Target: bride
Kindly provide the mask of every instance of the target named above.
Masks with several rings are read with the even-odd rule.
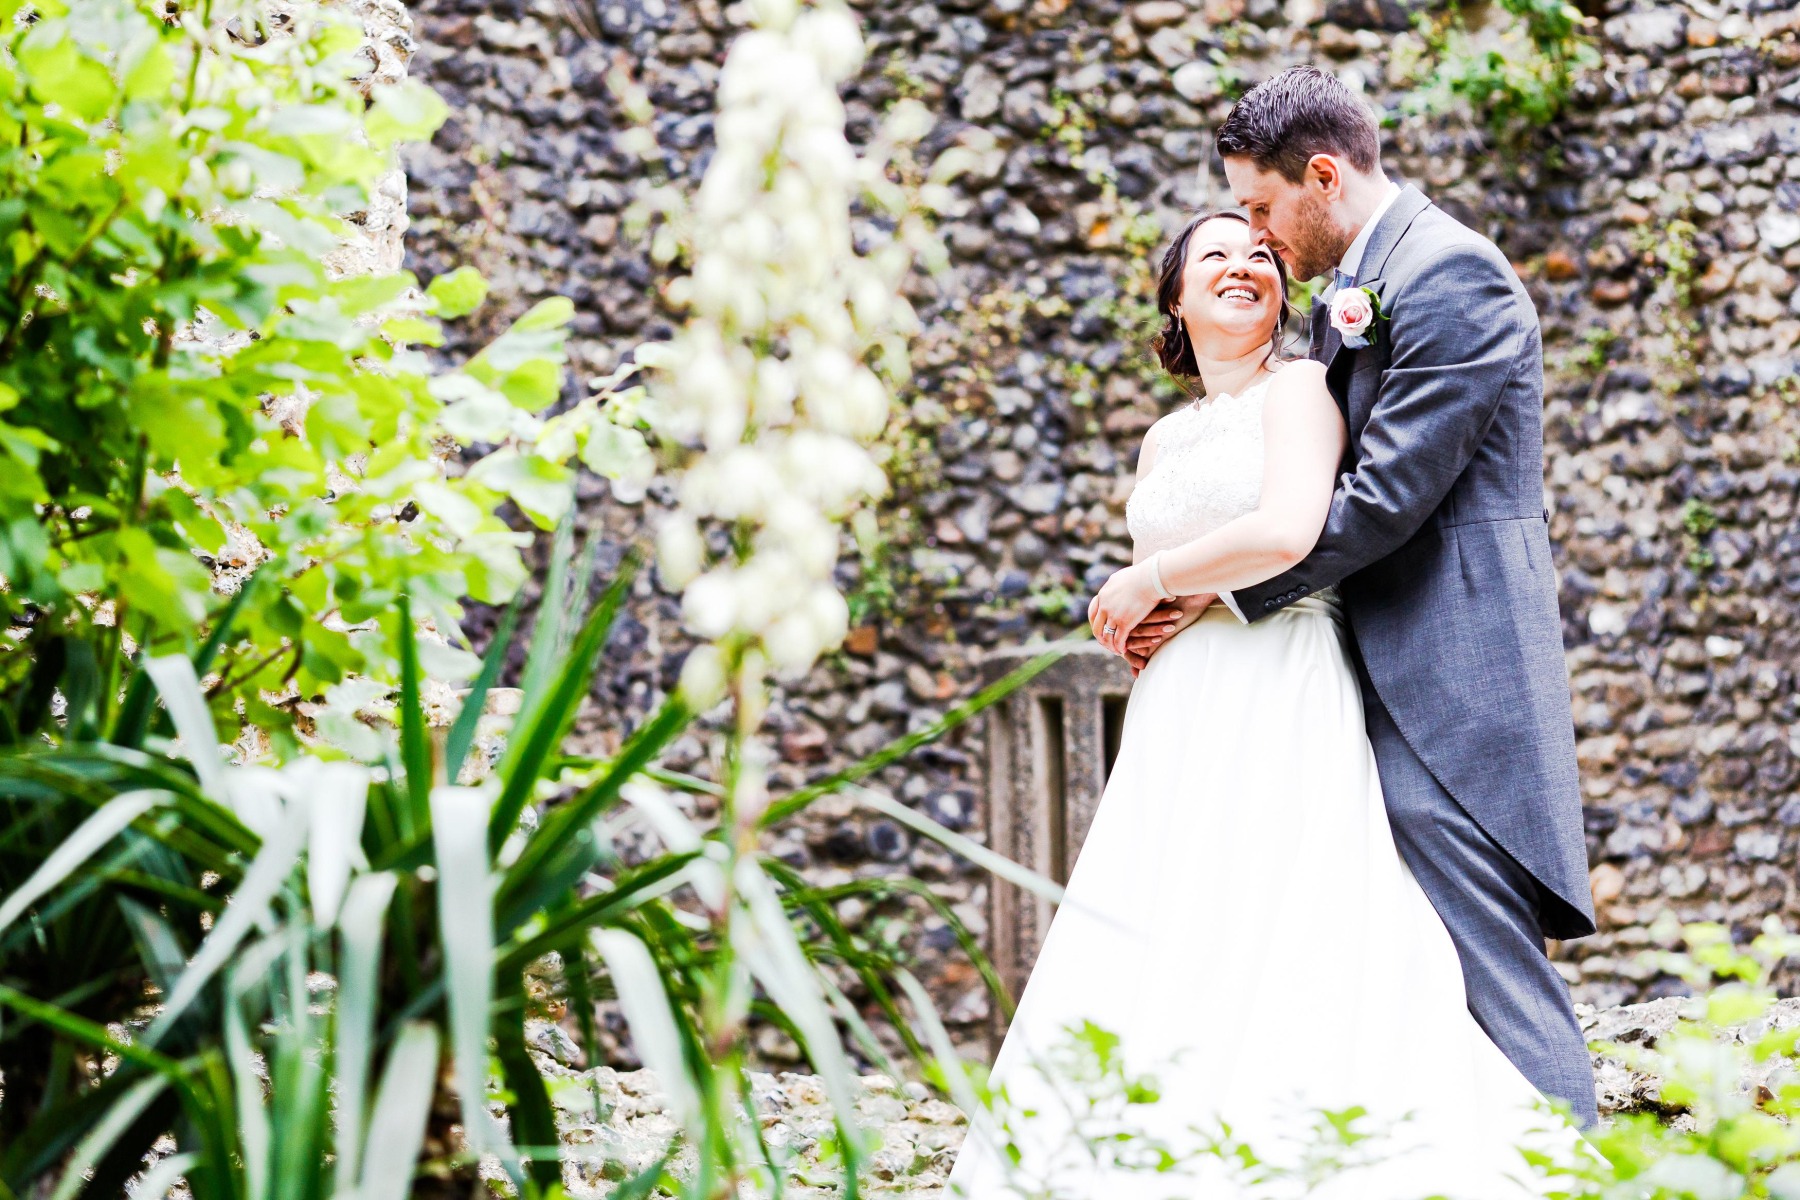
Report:
[[[1469,1015],[1457,953],[1436,912],[1401,860],[1390,832],[1338,600],[1327,588],[1249,626],[1216,603],[1161,647],[1136,680],[1112,777],[995,1065],[991,1083],[1005,1087],[1022,1178],[1055,1174],[1053,1194],[1092,1200],[1209,1200],[1245,1196],[1218,1161],[1196,1178],[1070,1164],[1072,1086],[1040,1068],[1083,1022],[1113,1033],[1127,1071],[1154,1076],[1161,1100],[1143,1108],[1142,1132],[1178,1145],[1222,1122],[1260,1150],[1296,1135],[1322,1110],[1367,1109],[1369,1129],[1388,1128],[1379,1161],[1348,1172],[1313,1195],[1361,1200],[1493,1200],[1540,1195],[1516,1146],[1538,1132],[1539,1147],[1570,1144],[1574,1131],[1539,1108],[1540,1096]],[[1274,577],[1307,555],[1324,524],[1347,435],[1319,362],[1281,360],[1276,349],[1286,312],[1286,270],[1234,212],[1193,219],[1165,255],[1158,303],[1169,325],[1157,347],[1164,366],[1205,393],[1158,422],[1145,437],[1128,511],[1135,564],[1114,574],[1089,609],[1101,642],[1122,653],[1134,626],[1172,597],[1221,592]],[[1013,1195],[1002,1152],[973,1130],[949,1180],[955,1193],[981,1200]]]

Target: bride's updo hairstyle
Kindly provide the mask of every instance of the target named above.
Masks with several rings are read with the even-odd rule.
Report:
[[[1151,341],[1151,346],[1164,370],[1183,382],[1196,378],[1200,373],[1191,341],[1175,312],[1180,303],[1187,258],[1192,236],[1201,225],[1216,219],[1233,219],[1249,226],[1248,218],[1236,211],[1222,210],[1197,214],[1185,224],[1163,256],[1157,287],[1157,303],[1162,325]],[[1285,264],[1278,254],[1274,258],[1281,289],[1279,310],[1271,333],[1270,356],[1274,355],[1292,310],[1288,298],[1288,278]]]

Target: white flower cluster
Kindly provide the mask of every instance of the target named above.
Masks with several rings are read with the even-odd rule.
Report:
[[[684,590],[684,617],[699,636],[756,650],[777,670],[802,670],[843,640],[849,611],[833,580],[844,519],[886,490],[886,478],[867,446],[888,422],[890,381],[905,371],[906,342],[918,323],[901,287],[929,233],[888,170],[896,147],[923,135],[932,118],[915,104],[898,106],[877,142],[860,155],[848,143],[838,87],[857,70],[865,52],[856,16],[834,0],[803,6],[795,0],[753,0],[753,27],[733,43],[720,80],[714,156],[691,202],[663,189],[648,202],[663,218],[655,243],[661,259],[684,255],[692,270],[667,290],[687,318],[672,340],[640,347],[636,359],[651,372],[642,414],[659,433],[691,452],[678,492],[678,511],[659,530],[659,560],[665,583]],[[719,671],[716,653],[695,655],[693,671]],[[704,529],[729,535],[709,548]]]

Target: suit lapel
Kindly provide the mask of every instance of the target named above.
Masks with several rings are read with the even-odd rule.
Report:
[[[1407,184],[1389,208],[1371,235],[1357,273],[1357,286],[1370,286],[1381,277],[1388,259],[1416,218],[1430,206],[1430,200],[1414,187]]]
[[[1319,358],[1329,371],[1343,345],[1342,333],[1330,324],[1328,310],[1323,322],[1325,326]]]
[[[1407,184],[1382,216],[1365,248],[1354,286],[1378,289],[1387,260],[1413,222],[1430,204],[1429,200],[1414,187]],[[1328,313],[1321,315],[1316,304],[1315,309],[1315,326],[1322,323],[1325,327],[1322,338],[1315,327],[1315,356],[1330,370],[1343,346],[1342,336],[1338,330],[1330,325]]]

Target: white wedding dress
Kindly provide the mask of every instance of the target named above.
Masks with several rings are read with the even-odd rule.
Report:
[[[1139,1128],[1178,1146],[1194,1143],[1187,1130],[1222,1119],[1266,1155],[1300,1132],[1311,1110],[1366,1107],[1377,1121],[1400,1119],[1380,1164],[1347,1173],[1310,1195],[1333,1200],[1514,1200],[1541,1194],[1515,1143],[1568,1147],[1579,1135],[1536,1109],[1540,1096],[1469,1015],[1457,954],[1444,925],[1398,855],[1387,819],[1336,595],[1322,591],[1250,626],[1218,604],[1159,650],[1133,686],[1114,770],[993,1071],[993,1084],[1006,1086],[1024,1168],[1053,1175],[1058,1194],[1093,1200],[1240,1200],[1299,1193],[1299,1188],[1245,1188],[1217,1163],[1192,1175],[1099,1171],[1070,1150],[1067,1083],[1052,1084],[1034,1066],[1070,1025],[1089,1021],[1117,1035],[1128,1068],[1156,1076],[1162,1099],[1133,1116]],[[1157,426],[1157,459],[1128,502],[1128,525],[1143,554],[1185,543],[1256,507],[1263,464],[1262,410],[1264,384],[1175,412]],[[992,1147],[972,1131],[950,1179],[954,1194],[988,1200],[1014,1195]]]

